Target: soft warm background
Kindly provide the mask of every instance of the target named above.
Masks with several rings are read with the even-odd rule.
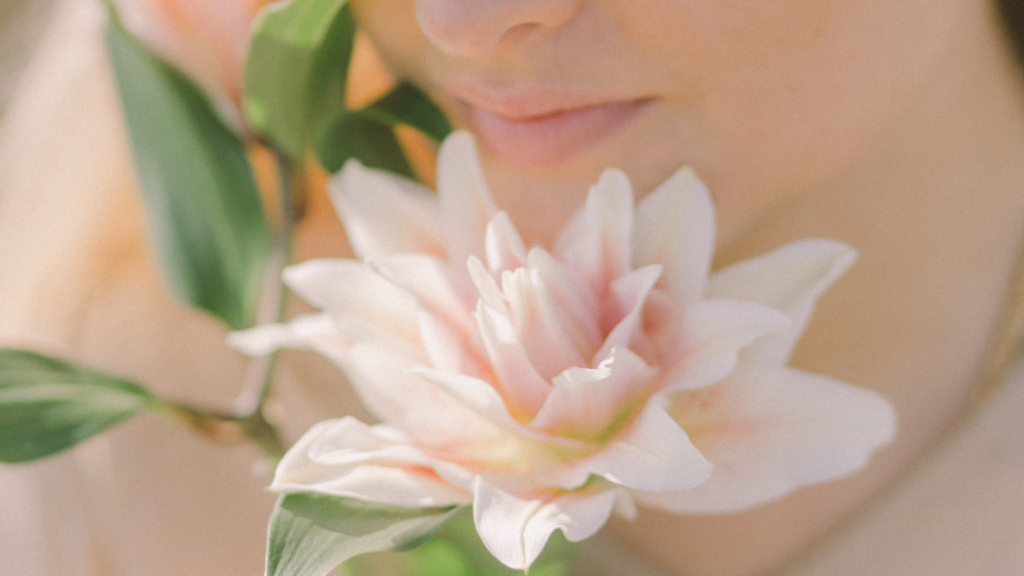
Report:
[[[120,110],[102,43],[103,9],[93,0],[1,0],[0,5],[0,229],[0,346],[25,347],[65,357],[144,382],[167,397],[229,410],[243,373],[244,359],[223,345],[224,331],[217,322],[174,301],[164,290],[147,247]],[[153,416],[143,415],[56,458],[28,465],[0,466],[0,574],[11,576],[129,574],[134,576],[195,574],[248,575],[262,573],[266,523],[275,498],[264,491],[270,472],[256,451],[246,446],[219,446]],[[285,356],[275,411],[292,441],[314,421],[358,409],[334,368],[312,355],[296,353]],[[299,258],[343,251],[340,228],[322,196],[315,196],[301,232]]]

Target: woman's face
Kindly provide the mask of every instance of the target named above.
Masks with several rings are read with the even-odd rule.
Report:
[[[710,185],[725,224],[747,221],[798,195],[826,186],[855,164],[915,100],[959,33],[966,9],[982,0],[351,0],[354,13],[394,72],[420,85],[441,105],[457,127],[470,129],[480,141],[485,166],[499,202],[533,240],[549,241],[551,231],[580,204],[587,187],[606,166],[623,168],[643,194],[683,164],[692,164]]]

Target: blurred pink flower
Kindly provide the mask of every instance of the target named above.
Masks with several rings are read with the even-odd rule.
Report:
[[[804,484],[831,479],[854,471],[895,434],[894,413],[888,401],[871,392],[784,366],[818,296],[856,257],[851,248],[829,240],[805,240],[708,276],[716,228],[710,197],[692,171],[684,168],[635,206],[629,182],[618,170],[606,171],[551,250],[525,247],[509,218],[493,206],[469,135],[457,132],[444,143],[439,156],[437,196],[409,181],[350,162],[334,180],[334,199],[359,260],[316,260],[287,269],[287,284],[324,312],[231,335],[231,344],[253,355],[284,346],[311,348],[337,362],[381,424],[370,426],[349,417],[318,423],[283,458],[271,488],[280,492],[312,491],[408,507],[473,504],[476,527],[489,550],[509,568],[527,569],[556,528],[575,542],[593,535],[615,510],[629,517],[636,502],[676,511],[719,512],[740,510],[779,497]]]
[[[250,38],[252,22],[257,12],[273,0],[113,0],[120,16],[126,27],[149,48],[194,80],[205,90],[226,120],[237,128],[243,126],[240,109],[244,63]]]

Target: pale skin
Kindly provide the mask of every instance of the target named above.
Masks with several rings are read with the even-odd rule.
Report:
[[[668,570],[681,575],[752,576],[779,567],[853,513],[938,440],[967,406],[1024,237],[1024,99],[1019,69],[1006,44],[994,5],[982,0],[775,0],[352,0],[353,11],[394,73],[415,81],[440,102],[457,127],[470,127],[482,141],[484,164],[498,202],[532,242],[549,242],[605,166],[623,167],[642,195],[684,163],[693,165],[709,185],[716,202],[720,229],[716,266],[758,254],[792,240],[815,236],[835,238],[859,247],[862,259],[823,301],[793,360],[795,366],[879,390],[895,403],[900,414],[900,437],[863,471],[844,481],[804,490],[760,509],[723,517],[682,517],[643,510],[637,523],[612,523],[616,535]],[[520,134],[518,122],[556,117],[564,111],[591,141],[552,148],[553,162],[530,156],[531,149],[550,144],[527,134],[520,149],[487,144],[495,135]],[[575,112],[611,102],[642,108],[613,124]],[[481,124],[478,111],[505,118]],[[589,132],[579,126],[591,121],[606,127]],[[545,108],[544,99],[554,91],[556,103]]]

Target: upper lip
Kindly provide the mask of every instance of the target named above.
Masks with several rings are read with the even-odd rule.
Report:
[[[446,91],[464,104],[481,109],[511,121],[525,121],[539,119],[561,113],[575,111],[614,103],[641,100],[645,98],[602,96],[592,92],[537,85],[526,85],[509,88],[495,88],[467,82],[446,85]]]

